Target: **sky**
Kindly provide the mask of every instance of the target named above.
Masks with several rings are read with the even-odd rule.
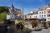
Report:
[[[0,6],[10,6],[11,7],[13,1],[13,4],[15,8],[20,8],[18,9],[22,8],[24,11],[26,15],[28,13],[32,10],[37,10],[39,8],[48,4],[50,4],[50,0],[0,0]]]

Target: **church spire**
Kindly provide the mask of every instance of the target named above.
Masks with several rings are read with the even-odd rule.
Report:
[[[14,7],[13,2],[14,1],[10,0],[11,2],[11,7],[13,11],[14,9]]]
[[[14,7],[13,2],[11,6],[12,6],[12,11],[14,14]]]
[[[14,9],[14,6],[12,2],[12,9]]]

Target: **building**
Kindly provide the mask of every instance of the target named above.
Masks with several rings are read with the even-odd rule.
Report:
[[[47,15],[46,16],[46,11],[44,10],[40,10],[39,12],[38,10],[38,14],[37,18],[41,20],[42,22],[44,18],[45,22],[46,21]]]
[[[17,19],[21,19],[22,18],[22,14],[21,9],[18,9],[13,6],[13,5],[12,3],[12,7],[9,8],[9,10],[11,17],[10,19],[12,20],[13,18],[13,20]]]
[[[46,21],[50,21],[50,3],[46,9],[47,15],[46,13],[47,17]]]
[[[50,5],[49,3],[48,7],[43,8],[35,12],[36,11],[32,12],[31,10],[31,13],[27,14],[26,17],[27,18],[36,18],[41,20],[42,21],[47,21],[45,22],[50,21]]]
[[[30,11],[32,12],[28,14],[25,16],[25,17],[29,19],[32,18],[30,19],[34,18],[38,18],[37,17],[38,14],[35,12]]]

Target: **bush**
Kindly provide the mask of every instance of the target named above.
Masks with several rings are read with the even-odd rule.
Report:
[[[31,30],[27,28],[22,29],[24,30],[18,30],[17,33],[31,33]]]
[[[21,22],[16,25],[17,30],[20,30],[18,29],[23,30],[24,26]]]
[[[38,22],[35,20],[33,20],[32,23],[32,28],[37,27],[38,26]]]
[[[4,21],[6,18],[6,14],[2,13],[0,15],[0,21]]]
[[[24,28],[21,30],[20,29],[15,32],[19,33],[31,33],[31,30],[27,28],[24,27],[25,23],[25,21],[23,20],[18,20],[19,23],[23,23],[22,24]]]

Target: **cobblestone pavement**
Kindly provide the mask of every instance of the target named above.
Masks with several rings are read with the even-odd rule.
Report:
[[[30,33],[50,33],[50,28],[46,29],[42,29],[42,31],[33,31]]]

